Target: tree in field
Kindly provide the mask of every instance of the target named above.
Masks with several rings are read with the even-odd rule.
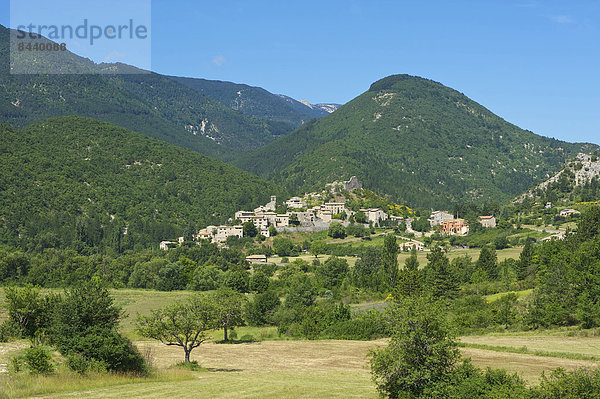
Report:
[[[50,325],[52,321],[52,312],[54,307],[60,300],[59,296],[50,294],[45,296],[41,295],[40,289],[29,285],[22,287],[6,287],[4,288],[8,310],[9,319],[17,326],[24,337],[33,338],[36,332],[46,330]]]
[[[352,280],[355,286],[362,288],[366,288],[374,290],[383,290],[382,277],[383,277],[381,259],[381,251],[375,247],[367,247],[355,265],[352,271]]]
[[[454,297],[458,293],[459,287],[458,280],[454,274],[447,257],[440,247],[436,247],[426,256],[429,262],[424,270],[425,274],[425,281],[430,293],[436,298],[441,298],[445,297],[450,298]]]
[[[413,248],[410,257],[406,259],[404,269],[400,271],[399,278],[395,288],[394,289],[392,295],[396,299],[406,296],[417,296],[421,294],[423,290],[423,277],[422,273],[419,269],[419,264],[417,257],[416,249]]]
[[[534,248],[531,240],[527,239],[524,247],[520,255],[519,260],[517,267],[517,276],[518,280],[523,280],[526,278],[533,263]]]
[[[246,310],[246,317],[249,325],[256,326],[260,326],[272,322],[274,312],[281,304],[279,297],[274,291],[271,290],[255,295],[252,302],[247,303]]]
[[[219,327],[223,329],[224,333],[224,341],[228,341],[228,331],[238,326],[244,325],[243,311],[246,300],[243,295],[231,289],[222,287],[212,295],[212,300],[215,306],[216,315],[216,322]]]
[[[385,236],[384,241],[382,253],[382,263],[384,275],[384,280],[391,289],[395,287],[398,277],[398,246],[396,240],[396,236],[392,233]]]
[[[476,268],[484,272],[490,280],[496,280],[498,277],[498,266],[497,255],[495,249],[486,246],[481,249],[479,258],[476,263]]]
[[[216,307],[212,299],[207,296],[197,295],[185,301],[180,301],[160,309],[153,310],[150,316],[137,315],[137,331],[144,337],[155,339],[166,345],[183,347],[185,355],[185,363],[189,363],[191,351],[200,345],[209,338],[206,334],[208,330],[218,327],[216,312]]]
[[[273,241],[273,251],[278,255],[282,257],[286,256],[290,256],[295,250],[293,242],[289,238],[277,237]]]
[[[328,232],[328,236],[332,237],[333,238],[338,238],[342,239],[346,237],[346,230],[342,224],[337,222],[332,222],[329,227]]]
[[[348,262],[343,258],[332,256],[320,266],[317,269],[316,274],[319,281],[324,288],[329,289],[333,289],[339,287],[349,271]]]
[[[314,255],[316,259],[318,259],[318,255],[323,254],[326,252],[327,248],[326,244],[322,241],[316,241],[311,244],[309,251],[312,255]]]
[[[389,318],[392,322],[394,334],[387,347],[371,352],[371,372],[378,390],[382,395],[391,398],[407,398],[430,397],[423,395],[427,389],[448,378],[455,368],[460,356],[456,343],[441,306],[426,297],[403,298],[397,303],[391,305],[388,311]]]
[[[123,314],[122,309],[115,304],[107,289],[103,287],[97,278],[93,278],[90,282],[82,283],[66,291],[64,297],[54,306],[52,316],[52,323],[49,329],[50,342],[65,356],[80,356],[86,359],[93,359],[101,363],[109,370],[119,372],[145,372],[147,368],[146,362],[130,340],[120,334],[117,329],[119,321]]]

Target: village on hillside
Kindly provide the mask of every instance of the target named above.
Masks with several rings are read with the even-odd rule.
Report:
[[[379,208],[361,208],[356,211],[347,206],[347,198],[340,193],[360,190],[364,187],[355,175],[346,181],[328,183],[322,193],[306,193],[301,197],[295,196],[278,205],[277,197],[273,195],[268,203],[252,210],[239,210],[229,220],[229,224],[207,226],[194,233],[193,238],[196,243],[206,240],[224,246],[229,237],[244,238],[244,225],[250,223],[255,227],[257,233],[267,238],[281,232],[316,232],[326,230],[335,222],[347,226],[353,223],[367,227],[373,226],[380,227],[383,221],[388,221],[387,225],[396,226],[405,222],[407,232],[414,233],[411,226],[414,218],[393,215],[390,211]],[[430,227],[443,234],[452,235],[469,235],[469,224],[467,220],[459,218],[446,211],[433,211],[428,220]],[[479,221],[484,228],[496,228],[496,220],[494,216],[479,216]],[[168,240],[160,242],[160,248],[164,250],[183,244],[185,237],[179,237],[176,241]],[[409,249],[423,250],[424,246],[421,242],[413,240],[402,245]],[[325,200],[331,197],[335,200]]]

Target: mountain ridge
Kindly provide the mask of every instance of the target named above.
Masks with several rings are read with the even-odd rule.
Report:
[[[341,107],[332,114],[321,119],[309,122],[295,131],[240,159],[236,165],[300,192],[325,182],[356,175],[369,188],[389,196],[392,200],[413,206],[432,207],[467,201],[483,202],[507,200],[556,172],[567,159],[586,149],[593,150],[599,146],[583,143],[568,143],[540,136],[509,123],[459,92],[434,81],[404,74],[388,76],[373,83],[367,91]]]
[[[36,71],[45,66],[67,74],[46,75],[42,74],[11,74],[11,62],[9,58],[10,36],[16,32],[0,25],[0,120],[20,128],[50,117],[76,114],[103,120],[176,145],[188,148],[223,160],[232,159],[240,152],[257,148],[293,130],[295,126],[275,118],[271,120],[243,114],[197,91],[160,74],[140,70],[132,66],[120,63],[110,64],[98,64],[68,51],[57,54],[28,54],[24,52],[18,55],[31,71]],[[49,39],[41,38],[36,40],[52,43]]]

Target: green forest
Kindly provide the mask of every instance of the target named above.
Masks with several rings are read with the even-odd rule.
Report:
[[[280,192],[275,186],[255,176],[187,149],[180,148],[107,123],[80,117],[63,117],[46,120],[19,130],[1,125],[0,162],[0,242],[29,251],[40,252],[47,248],[72,249],[84,254],[109,249],[118,253],[128,250],[139,250],[157,245],[161,240],[183,236],[189,237],[198,229],[206,225],[226,222],[238,209],[250,209],[267,202],[270,196]]]

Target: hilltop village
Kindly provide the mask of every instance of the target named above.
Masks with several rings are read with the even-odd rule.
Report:
[[[205,239],[223,246],[229,237],[245,237],[244,226],[250,224],[256,229],[256,233],[268,238],[280,232],[315,232],[327,230],[333,222],[347,226],[353,223],[367,227],[380,227],[384,221],[387,226],[397,226],[405,222],[407,232],[414,232],[411,227],[414,218],[394,215],[390,209],[372,208],[360,208],[355,210],[348,206],[347,193],[363,190],[363,184],[353,175],[348,181],[335,182],[327,184],[322,192],[305,193],[302,197],[296,196],[278,204],[276,196],[272,195],[269,202],[252,210],[238,210],[229,220],[228,224],[206,226],[195,233],[192,238],[198,243]],[[469,224],[467,220],[458,218],[446,211],[433,211],[428,220],[430,227],[444,234],[453,235],[469,235]],[[494,216],[480,216],[479,221],[484,228],[496,228],[496,220]],[[176,241],[168,240],[160,242],[160,248],[165,250],[183,243],[185,237],[180,237]],[[418,251],[424,247],[416,240]]]

